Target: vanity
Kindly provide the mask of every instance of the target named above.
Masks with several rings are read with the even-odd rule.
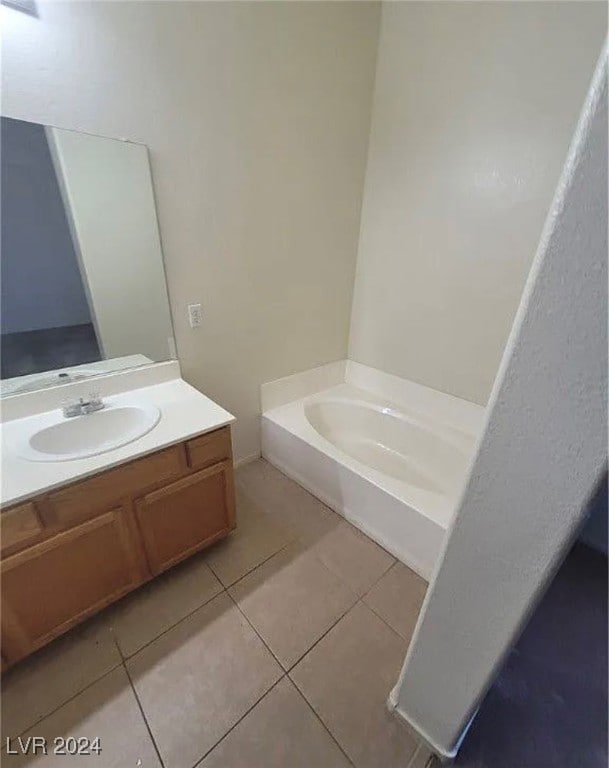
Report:
[[[0,320],[2,325],[0,531],[1,608],[1,662],[4,670],[164,571],[229,534],[236,525],[231,438],[232,415],[183,380],[177,359],[172,318],[198,316],[198,322],[182,329],[193,334],[201,323],[201,304],[170,307],[147,147],[141,144],[2,117],[3,158],[2,197],[11,215],[2,217],[2,251],[3,297]]]
[[[105,397],[104,418],[125,409],[124,400],[159,409],[160,419],[146,434],[118,448],[67,461],[32,461],[22,446],[21,436],[31,434],[31,426],[54,417],[59,427],[77,425],[94,433],[96,414],[62,420],[61,408],[3,423],[3,468],[0,559],[2,608],[1,624],[3,669],[10,666],[172,566],[228,535],[235,527],[235,502],[230,424],[234,417],[176,376],[177,362],[119,376],[114,385],[129,391]],[[168,380],[131,390],[129,380],[158,377],[159,367]]]

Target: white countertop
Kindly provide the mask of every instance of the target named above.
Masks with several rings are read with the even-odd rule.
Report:
[[[161,383],[129,390],[129,395],[155,404],[161,411],[162,415],[158,424],[149,432],[131,443],[96,456],[68,461],[50,462],[32,462],[22,458],[12,449],[12,440],[19,427],[19,418],[2,424],[2,476],[0,486],[0,503],[5,507],[161,449],[199,434],[211,431],[235,421],[231,414],[182,380],[178,378]]]

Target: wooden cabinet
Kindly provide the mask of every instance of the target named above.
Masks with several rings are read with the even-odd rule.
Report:
[[[0,519],[2,536],[1,584],[2,602],[2,656],[7,665],[14,663],[162,571],[228,534],[235,526],[235,504],[229,427],[214,432],[107,471],[2,512]]]
[[[201,469],[207,467],[232,455],[230,433],[228,430],[219,430],[219,431],[206,434],[190,440],[186,444],[187,459],[189,467],[193,469]]]
[[[52,525],[64,526],[79,522],[109,508],[123,499],[136,495],[143,489],[160,485],[183,475],[187,468],[183,445],[177,445],[109,470],[50,494],[47,498],[45,514],[47,522]]]
[[[144,581],[147,574],[145,562],[140,559],[127,523],[125,510],[120,508],[105,513],[5,559],[1,562],[3,650],[10,659],[21,656],[46,643],[72,626],[120,597]]]
[[[42,532],[42,525],[36,508],[33,503],[28,503],[11,508],[0,516],[1,544],[2,555],[18,548],[37,538]]]
[[[231,461],[223,461],[153,492],[136,501],[136,513],[151,571],[155,574],[164,570],[227,534],[234,526],[234,507],[232,465]]]

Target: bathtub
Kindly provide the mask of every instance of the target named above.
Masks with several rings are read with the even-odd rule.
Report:
[[[429,579],[457,504],[474,453],[484,416],[482,407],[351,361],[341,362],[262,385],[262,455],[282,472],[292,478],[422,576]]]

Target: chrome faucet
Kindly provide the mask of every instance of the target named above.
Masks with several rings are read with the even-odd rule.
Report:
[[[88,399],[86,400],[82,397],[75,401],[67,402],[63,407],[63,414],[65,418],[70,418],[82,415],[87,415],[105,408],[105,404],[99,394],[100,393],[90,393]]]

